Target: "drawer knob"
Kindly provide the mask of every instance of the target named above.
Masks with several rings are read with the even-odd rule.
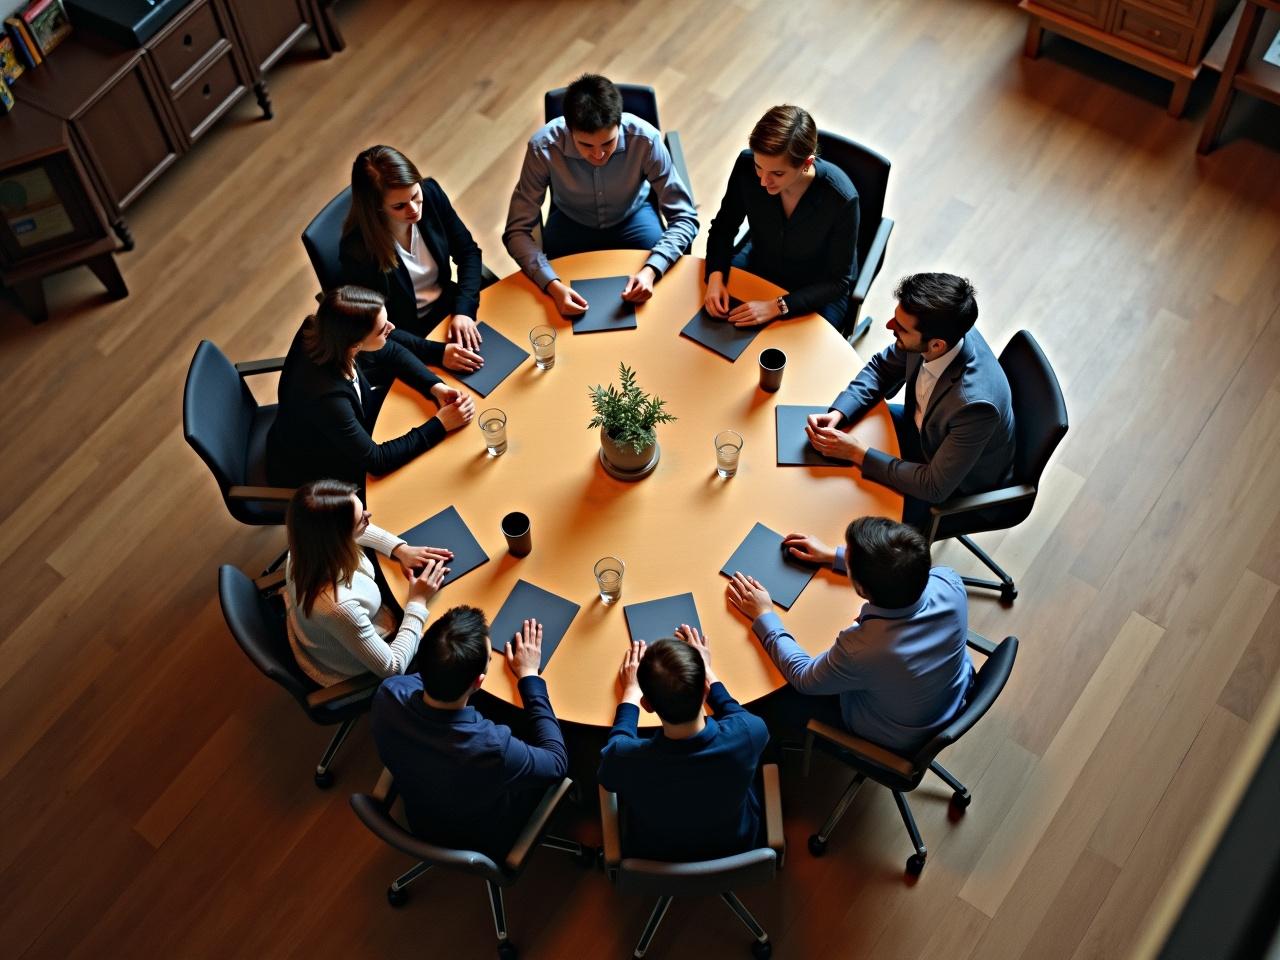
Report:
[[[187,33],[188,34],[184,34],[182,41],[184,46],[191,47],[193,43],[193,38],[191,34]]]
[[[212,92],[212,88],[211,84],[207,83],[202,86],[202,94],[206,99],[210,96]]]

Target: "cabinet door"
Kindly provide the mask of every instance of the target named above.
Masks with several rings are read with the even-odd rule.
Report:
[[[229,0],[229,4],[240,29],[247,55],[254,69],[261,72],[270,68],[310,27],[303,0]]]
[[[1113,0],[1036,0],[1036,4],[1062,13],[1074,20],[1102,29],[1106,28]]]
[[[146,73],[143,61],[139,59],[130,70],[122,75],[74,119],[85,149],[91,154],[109,200],[121,211],[176,159],[179,148],[164,119],[164,113],[157,94]]]

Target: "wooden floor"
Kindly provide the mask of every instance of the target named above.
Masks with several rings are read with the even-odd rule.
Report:
[[[208,336],[235,360],[281,354],[310,302],[315,283],[297,235],[343,182],[355,151],[376,141],[398,145],[445,186],[499,273],[513,269],[499,236],[525,139],[541,118],[541,93],[586,69],[657,86],[665,125],[682,132],[705,230],[750,124],[775,101],[806,104],[822,125],[874,146],[894,161],[887,210],[898,222],[868,310],[883,320],[895,278],[938,268],[974,278],[985,336],[998,347],[1019,327],[1034,331],[1062,378],[1073,426],[1049,468],[1034,516],[1014,532],[980,538],[1020,581],[1013,609],[975,597],[972,626],[988,636],[1019,635],[1024,645],[1009,688],[987,719],[943,760],[974,790],[974,806],[953,822],[937,782],[912,800],[931,855],[918,885],[902,880],[909,844],[887,791],[865,788],[820,861],[804,845],[845,783],[844,772],[820,762],[807,782],[794,764],[783,771],[790,860],[776,885],[744,893],[784,957],[1115,958],[1131,955],[1275,690],[1280,658],[1280,141],[1276,111],[1241,100],[1218,152],[1199,160],[1193,150],[1213,81],[1202,77],[1183,121],[1164,114],[1165,83],[1056,39],[1034,63],[1021,58],[1024,19],[1010,3],[987,0],[557,2],[346,0],[336,11],[350,47],[327,63],[303,51],[269,75],[278,118],[268,124],[245,102],[128,213],[139,247],[118,259],[134,295],[108,304],[86,270],[49,283],[54,318],[33,328],[1,300],[0,622],[0,951],[11,957],[490,957],[493,936],[480,881],[427,875],[401,913],[386,906],[384,885],[407,864],[362,829],[345,796],[372,783],[378,769],[363,725],[340,757],[337,787],[318,792],[309,771],[326,738],[236,650],[217,609],[215,568],[226,561],[255,572],[282,547],[280,531],[243,528],[227,517],[210,476],[180,436],[180,390],[195,343]],[[605,880],[546,850],[507,899],[513,935],[529,958],[626,957],[649,904],[615,895]],[[746,956],[746,933],[716,901],[676,902],[655,944],[655,957]],[[972,558],[945,547],[939,558],[973,571]],[[863,352],[888,343],[879,322]]]

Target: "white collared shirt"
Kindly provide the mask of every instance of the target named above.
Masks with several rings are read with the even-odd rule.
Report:
[[[396,242],[397,253],[406,266],[414,289],[417,308],[421,312],[438,298],[442,291],[439,281],[439,268],[422,239],[416,225],[411,225],[410,236],[410,250],[406,249]]]
[[[915,387],[916,407],[914,415],[914,421],[918,432],[922,429],[922,422],[934,389],[941,376],[955,358],[963,346],[963,337],[947,352],[934,360],[923,362],[917,376]]]

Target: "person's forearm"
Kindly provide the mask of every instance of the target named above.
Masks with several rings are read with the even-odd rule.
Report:
[[[787,630],[775,612],[768,611],[753,621],[752,629],[786,681],[800,693],[810,695],[839,693],[848,688],[847,680],[838,675],[827,653],[815,658],[810,656]]]

